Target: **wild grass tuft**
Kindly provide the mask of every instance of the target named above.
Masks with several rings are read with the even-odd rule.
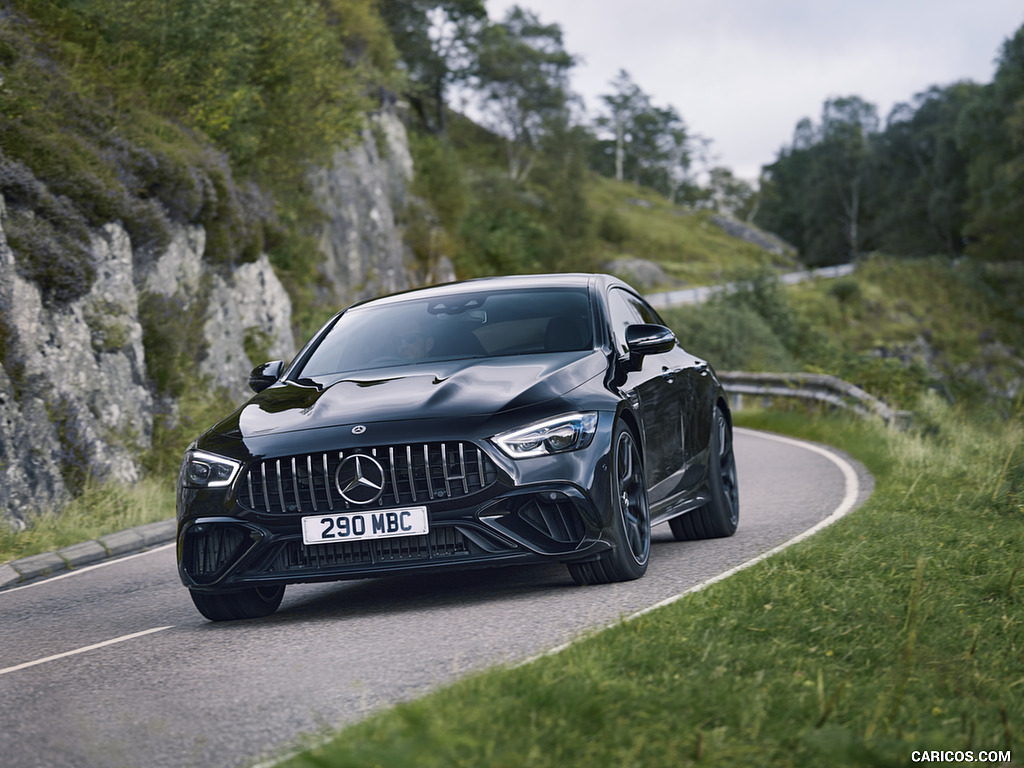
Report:
[[[173,517],[175,499],[173,486],[165,480],[149,478],[130,486],[98,482],[91,478],[86,480],[80,493],[61,512],[29,515],[25,530],[18,530],[0,524],[0,562],[5,562],[41,552],[51,551],[140,525]]]

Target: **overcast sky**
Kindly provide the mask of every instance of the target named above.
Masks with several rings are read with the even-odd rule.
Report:
[[[989,84],[1003,42],[1024,23],[1024,3],[1017,0],[694,0],[485,0],[491,20],[501,20],[509,7],[517,4],[538,14],[542,22],[561,25],[566,50],[582,59],[573,74],[573,89],[584,97],[589,116],[600,111],[599,94],[612,92],[609,83],[623,68],[657,106],[673,105],[692,131],[711,139],[717,162],[745,178],[756,179],[761,166],[774,160],[780,147],[790,143],[795,125],[804,116],[819,122],[823,101],[834,96],[856,95],[877,106],[882,124],[893,106],[934,85],[945,85],[964,79]]]

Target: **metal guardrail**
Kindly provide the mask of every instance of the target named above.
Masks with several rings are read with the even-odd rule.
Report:
[[[787,397],[822,403],[851,411],[864,418],[880,418],[888,425],[904,429],[910,422],[910,412],[893,409],[885,403],[856,386],[834,376],[823,374],[801,373],[755,373],[730,371],[719,373],[719,377],[732,400],[733,410],[742,409],[742,398],[746,395],[766,398]]]

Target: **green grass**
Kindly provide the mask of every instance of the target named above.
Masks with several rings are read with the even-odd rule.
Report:
[[[671,279],[694,285],[709,285],[729,281],[738,273],[767,268],[788,272],[800,268],[794,255],[774,256],[760,248],[728,235],[711,221],[707,212],[692,212],[680,206],[675,206],[655,191],[591,174],[588,184],[588,200],[596,216],[610,217],[613,222],[609,235],[614,242],[606,240],[601,243],[601,257],[605,259],[632,257],[650,260],[660,264]]]
[[[397,706],[343,730],[328,744],[287,761],[287,766],[319,766],[730,766],[909,765],[913,749],[1021,750],[1024,703],[1024,536],[1024,454],[1021,421],[978,424],[932,400],[921,407],[921,429],[903,435],[875,425],[781,413],[743,414],[742,422],[838,445],[864,462],[876,477],[876,491],[863,507],[808,541],[668,607],[587,638],[560,653],[514,669],[501,668],[468,677],[419,700]]]
[[[820,281],[793,287],[787,294],[797,318],[832,343],[833,349],[807,361],[851,381],[858,382],[877,395],[887,395],[886,388],[900,368],[906,372],[913,365],[941,384],[959,400],[977,402],[989,395],[1014,398],[1014,383],[1024,376],[1024,307],[1019,300],[1024,290],[1024,263],[951,262],[947,259],[899,259],[877,255],[861,262],[853,276],[837,281]],[[883,378],[857,369],[865,366],[850,365],[850,350],[891,364],[891,372],[882,368]]]
[[[6,526],[0,526],[0,563],[44,552],[51,551],[144,524],[174,517],[175,494],[171,482],[146,479],[132,486],[102,484],[87,479],[84,490],[58,513],[35,514],[30,516],[25,530],[17,531]]]

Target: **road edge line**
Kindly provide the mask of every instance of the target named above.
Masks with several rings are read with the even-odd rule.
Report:
[[[773,440],[805,449],[823,456],[836,465],[844,477],[844,497],[838,506],[827,516],[811,527],[779,545],[681,592],[638,611],[602,628],[586,633],[567,642],[513,665],[513,669],[524,666],[546,657],[556,655],[581,641],[610,628],[633,620],[683,599],[748,568],[810,537],[839,520],[855,508],[860,494],[860,482],[856,470],[847,460],[831,449],[806,441],[766,432],[743,428],[735,430],[755,437]]]

